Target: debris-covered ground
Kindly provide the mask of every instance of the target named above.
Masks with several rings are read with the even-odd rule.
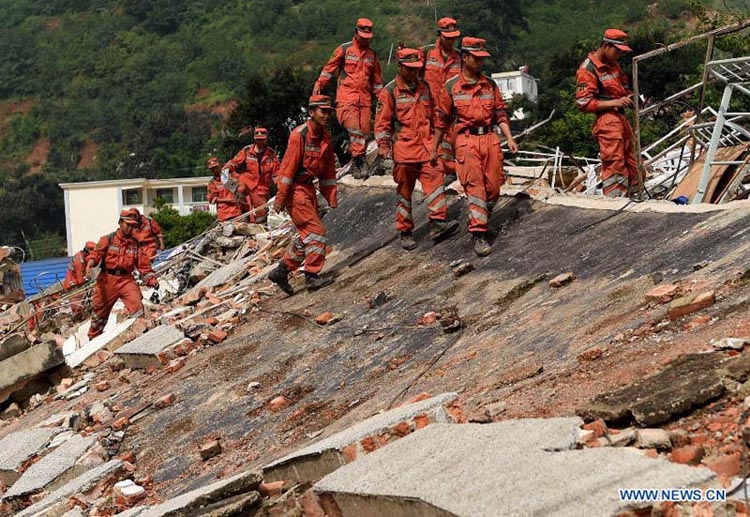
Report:
[[[98,478],[87,487],[59,493],[59,504],[41,509],[49,515],[78,506],[84,515],[109,515],[133,507],[157,504],[221,480],[233,480],[181,509],[183,515],[217,503],[225,514],[307,514],[335,514],[336,509],[306,490],[315,478],[283,483],[245,474],[233,489],[234,475],[253,471],[392,408],[439,393],[458,392],[457,399],[445,407],[445,422],[482,424],[520,418],[581,417],[586,421],[577,438],[578,447],[625,446],[716,474],[715,486],[733,487],[741,475],[750,392],[750,364],[743,346],[750,335],[748,265],[750,209],[740,204],[729,210],[699,213],[688,209],[675,213],[583,209],[538,201],[523,195],[502,198],[490,221],[496,232],[490,257],[476,259],[466,232],[434,247],[429,240],[423,205],[418,207],[417,250],[402,251],[393,228],[395,190],[343,186],[340,207],[324,218],[332,248],[326,269],[337,281],[325,290],[285,297],[263,278],[288,237],[275,233],[266,237],[245,225],[235,243],[207,243],[189,269],[180,270],[147,317],[136,320],[74,368],[57,367],[44,375],[55,387],[29,399],[5,400],[0,439],[20,441],[31,428],[53,429],[21,452],[0,449],[0,472],[6,513],[40,501],[85,473]],[[444,417],[423,418],[421,413],[356,445],[362,456]],[[22,476],[56,453],[55,464],[33,484]],[[465,219],[464,200],[453,198],[451,215]],[[341,441],[342,463],[354,460]],[[202,283],[184,290],[185,276]],[[154,507],[151,515],[167,515],[166,507]],[[746,511],[738,501],[731,511]],[[291,282],[301,289],[302,277]]]

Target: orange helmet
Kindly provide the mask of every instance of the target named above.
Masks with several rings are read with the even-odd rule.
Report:
[[[87,250],[91,251],[95,249],[96,245],[96,243],[92,241],[87,241],[85,244],[84,249]]]
[[[218,158],[212,156],[206,161],[207,168],[211,169],[215,167],[221,167],[221,164]]]

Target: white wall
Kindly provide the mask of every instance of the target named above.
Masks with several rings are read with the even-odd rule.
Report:
[[[114,186],[74,189],[66,191],[66,214],[68,218],[67,225],[69,229],[68,242],[68,253],[70,257],[84,247],[86,241],[96,241],[102,236],[108,234],[117,229],[121,201],[118,197],[118,187]]]

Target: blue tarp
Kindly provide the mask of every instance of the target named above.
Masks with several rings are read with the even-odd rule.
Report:
[[[62,281],[65,277],[67,268],[70,261],[70,257],[63,257],[27,262],[20,264],[24,290],[27,297],[30,297],[38,293],[41,289],[45,289],[58,281]]]

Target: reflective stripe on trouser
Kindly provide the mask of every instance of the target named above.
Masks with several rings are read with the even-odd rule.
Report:
[[[445,220],[447,216],[447,208],[444,185],[443,186],[444,176],[428,162],[418,163],[398,163],[394,165],[393,177],[397,184],[396,230],[400,232],[410,232],[414,226],[412,216],[411,201],[416,181],[419,180],[422,185],[429,211],[429,220]]]
[[[268,195],[260,195],[254,191],[250,191],[247,195],[250,199],[252,206],[248,207],[248,210],[259,207],[265,205],[268,201]],[[251,213],[249,217],[249,222],[255,223],[258,219],[262,219],[267,216],[268,212],[268,208],[264,208],[259,210],[253,214]]]
[[[635,157],[632,141],[632,131],[628,122],[624,115],[614,112],[608,112],[599,116],[594,127],[594,134],[599,143],[600,155],[602,162],[601,177],[603,184],[603,194],[610,197],[616,197],[625,196],[638,190],[639,182]]]
[[[438,149],[438,170],[445,175],[456,173],[455,160],[455,153],[454,148],[456,139],[456,135],[452,128],[451,128],[444,133],[443,138]]]
[[[298,269],[304,260],[306,272],[318,274],[323,268],[325,263],[326,249],[326,231],[318,215],[318,205],[315,190],[312,185],[301,185],[295,184],[286,206],[288,212],[299,234],[287,248],[283,258],[284,263],[291,272]]]
[[[93,312],[91,326],[87,336],[91,339],[102,333],[112,309],[118,299],[122,299],[128,312],[132,315],[143,310],[142,299],[142,292],[131,275],[120,276],[105,274],[100,274],[97,279],[92,298],[92,308]]]
[[[347,130],[350,140],[350,154],[354,157],[364,155],[366,150],[366,141],[372,130],[372,110],[371,106],[367,106],[347,105],[339,105],[336,109],[336,114],[339,124]]]
[[[501,186],[504,182],[503,163],[503,157],[498,136],[492,133],[485,135],[473,135],[459,134],[456,140],[456,168],[458,177],[467,195],[469,203],[469,220],[468,231],[473,232],[488,232],[488,222],[489,216],[488,203],[493,203],[498,199]]]

